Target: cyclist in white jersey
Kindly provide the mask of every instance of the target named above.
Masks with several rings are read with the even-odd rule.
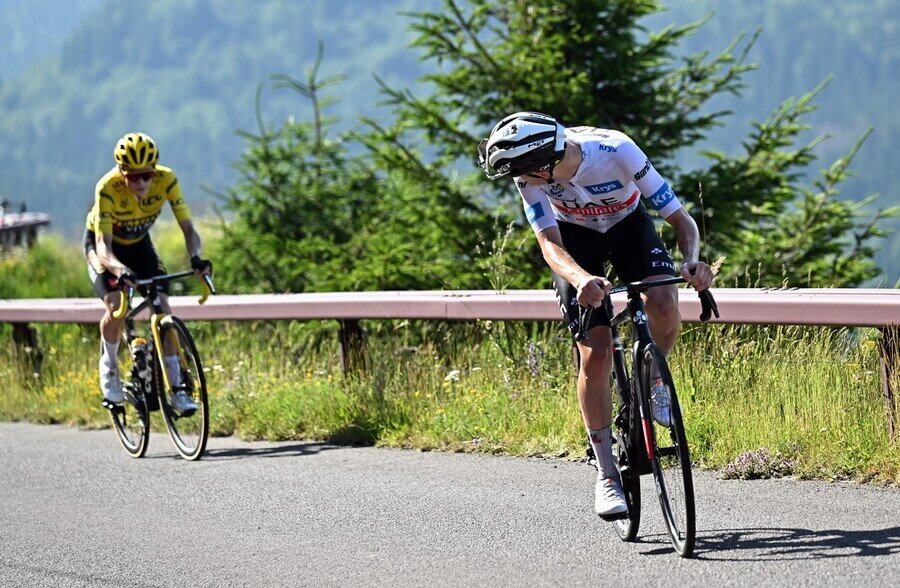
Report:
[[[608,262],[622,281],[659,280],[679,274],[699,291],[709,287],[714,277],[710,267],[699,260],[699,233],[697,225],[639,147],[622,132],[583,126],[566,128],[550,115],[533,112],[518,112],[502,119],[479,145],[479,163],[489,179],[511,176],[522,198],[526,216],[536,235],[545,261],[549,265],[562,314],[572,334],[578,329],[579,305],[599,307],[612,286],[605,276]],[[595,490],[595,510],[599,516],[617,515],[627,510],[611,448],[612,409],[610,392],[611,344],[610,318],[606,312],[594,312],[588,328],[589,338],[575,343],[581,358],[577,386],[581,412],[598,465],[598,477]],[[671,285],[652,288],[644,295],[653,338],[665,354],[672,350],[680,328],[677,287]],[[673,227],[684,262],[677,269],[641,202],[641,198]],[[652,392],[654,418],[668,427],[670,417],[667,388],[660,383]]]

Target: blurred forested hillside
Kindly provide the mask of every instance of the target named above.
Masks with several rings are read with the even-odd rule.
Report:
[[[279,72],[301,79],[314,61],[318,41],[326,44],[321,76],[344,75],[348,79],[331,92],[341,100],[327,111],[341,118],[340,129],[357,124],[358,115],[386,118],[391,113],[380,106],[374,73],[396,87],[421,88],[416,83],[433,63],[420,63],[420,52],[407,46],[413,37],[401,12],[439,9],[441,0],[347,0],[338,3],[315,0],[161,0],[151,3],[116,2],[111,0],[31,0],[0,0],[0,195],[52,214],[55,229],[73,238],[91,201],[94,181],[111,166],[112,143],[126,131],[141,129],[159,141],[164,162],[177,170],[192,208],[199,213],[209,212],[212,199],[200,186],[221,190],[235,179],[231,166],[245,146],[236,129],[255,130],[254,94],[261,82],[263,120],[275,124],[287,117],[310,118],[309,103],[293,92],[272,89],[268,76]],[[648,30],[694,21],[713,11],[714,15],[683,47],[684,54],[721,51],[741,31],[752,34],[758,25],[763,30],[746,61],[759,64],[742,96],[724,98],[712,106],[735,111],[727,125],[713,132],[702,147],[729,152],[738,150],[753,121],[761,120],[786,98],[803,95],[832,73],[835,80],[815,99],[820,109],[807,118],[810,138],[827,133],[834,136],[818,148],[820,169],[845,153],[869,124],[876,128],[852,166],[858,174],[843,186],[844,196],[859,199],[876,192],[882,194],[880,205],[900,204],[900,174],[894,160],[900,138],[900,116],[892,103],[898,84],[900,46],[895,42],[900,4],[893,0],[769,0],[752,4],[735,0],[668,0],[669,10],[647,19]],[[894,235],[878,258],[891,285],[900,273],[900,237]],[[679,156],[687,169],[701,157],[694,151]]]

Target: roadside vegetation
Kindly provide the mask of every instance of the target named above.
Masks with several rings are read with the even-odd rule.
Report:
[[[427,450],[462,451],[583,459],[585,444],[573,387],[573,369],[568,337],[557,323],[368,321],[365,365],[350,376],[341,371],[334,322],[190,323],[203,357],[209,383],[212,435],[235,435],[247,439],[311,439]],[[717,469],[725,477],[750,478],[782,475],[900,484],[900,441],[888,439],[879,368],[877,331],[816,328],[686,325],[671,364],[684,409],[694,460],[703,467]],[[0,400],[0,420],[67,424],[89,428],[109,427],[108,413],[100,407],[96,368],[99,342],[96,325],[36,325],[44,358],[41,375],[33,374],[28,350],[9,345],[0,345],[0,377],[6,384]],[[27,264],[34,274],[52,265],[60,283],[86,283],[80,264],[59,262],[81,258],[76,248],[63,249],[65,255],[51,255],[39,248],[29,264],[23,256],[3,259],[0,284]],[[171,230],[159,239],[161,250],[178,244]],[[0,338],[11,341],[11,328],[0,326]],[[116,448],[110,431],[110,451]]]

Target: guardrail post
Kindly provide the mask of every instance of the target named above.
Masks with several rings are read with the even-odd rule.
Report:
[[[881,356],[881,369],[888,434],[891,440],[897,439],[898,431],[898,409],[897,392],[900,387],[900,366],[898,362],[900,358],[900,327],[896,326],[880,328],[879,344]]]
[[[36,330],[27,323],[12,323],[13,331],[12,336],[15,348],[22,351],[30,361],[32,369],[36,373],[40,373],[42,365],[43,353],[38,345],[37,334]]]
[[[358,320],[340,320],[339,338],[341,355],[341,363],[344,374],[356,371],[363,367],[365,363],[364,332]]]

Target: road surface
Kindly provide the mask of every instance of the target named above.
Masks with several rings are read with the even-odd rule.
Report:
[[[644,477],[644,512],[637,542],[624,543],[592,513],[593,470],[582,462],[346,447],[307,442],[245,442],[235,438],[211,438],[207,457],[195,464],[178,459],[166,436],[153,434],[146,458],[133,460],[120,448],[111,430],[85,431],[69,427],[0,422],[0,586],[583,586],[616,585],[718,586],[900,585],[900,489],[786,480],[722,481],[712,472],[696,472],[698,539],[694,559],[679,559],[670,547],[649,477]]]

